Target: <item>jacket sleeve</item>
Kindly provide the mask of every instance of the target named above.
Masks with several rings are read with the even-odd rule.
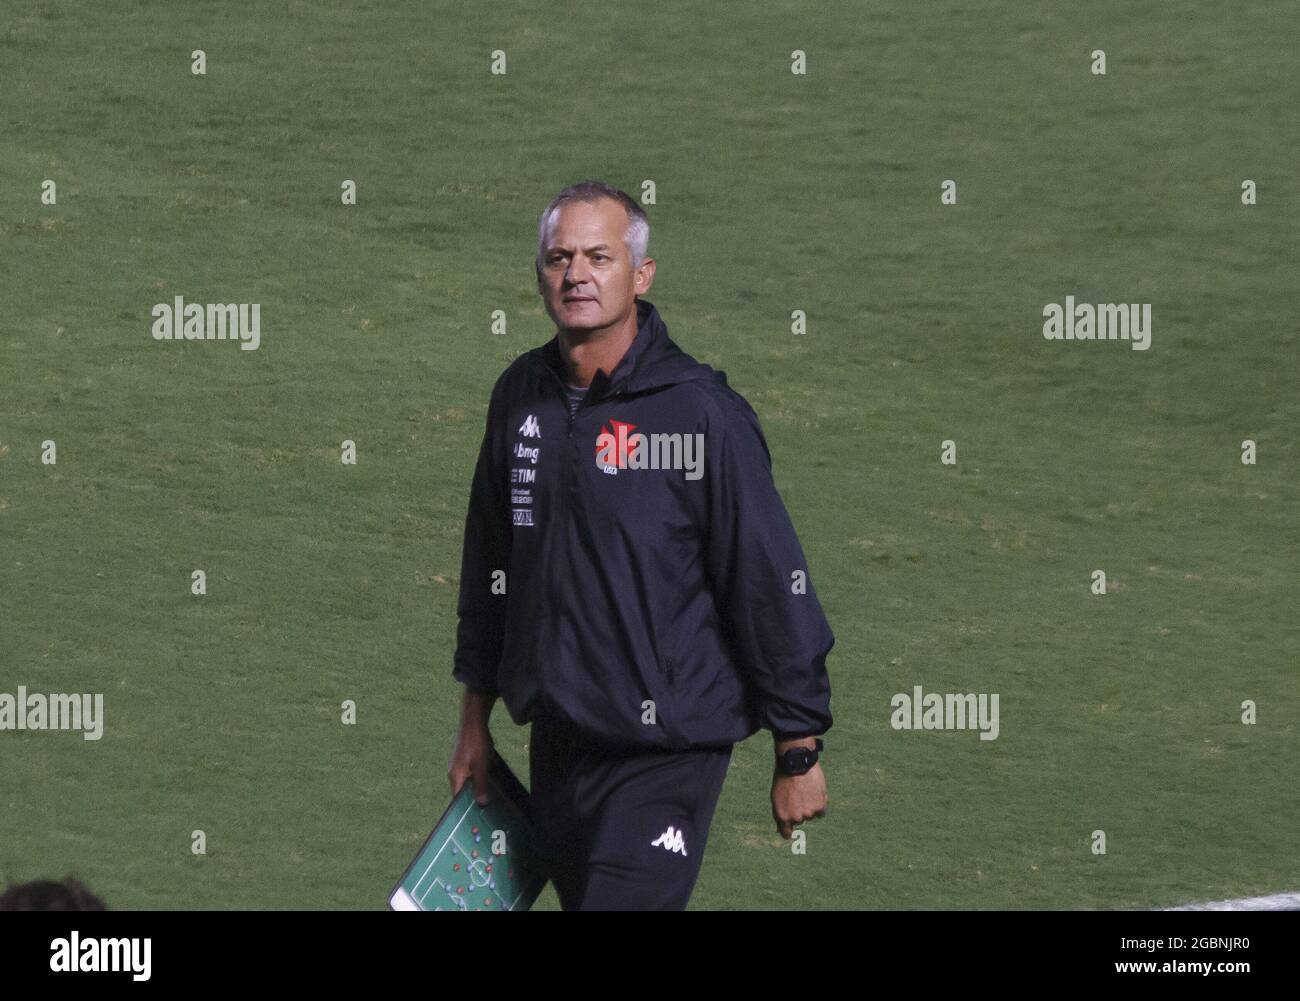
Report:
[[[726,636],[760,712],[761,725],[771,731],[776,740],[822,735],[831,727],[829,680],[825,660],[835,641],[812,586],[802,549],[773,479],[770,454],[755,412],[737,395],[731,405],[723,403],[724,419],[720,434],[711,426],[706,448],[709,520],[709,566],[716,599]]]
[[[457,644],[454,659],[453,677],[475,694],[498,695],[497,672],[502,653],[507,606],[504,584],[494,588],[493,572],[504,571],[508,585],[512,527],[508,497],[505,413],[501,390],[503,379],[499,379],[493,390],[484,433],[471,486],[469,506],[465,524],[458,606]]]

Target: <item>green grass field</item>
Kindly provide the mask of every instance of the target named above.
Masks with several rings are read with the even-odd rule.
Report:
[[[1298,117],[1294,3],[874,4],[655,5],[620,15],[601,5],[368,3],[12,2],[0,19],[0,692],[104,692],[105,736],[0,731],[0,882],[77,873],[114,908],[378,908],[443,807],[461,688],[450,678],[463,518],[490,388],[507,361],[553,334],[532,281],[537,214],[563,185],[594,175],[636,194],[652,178],[653,300],[682,348],[726,373],[757,410],[837,644],[830,658],[835,724],[827,739],[828,816],[807,826],[807,855],[794,856],[769,817],[770,737],[763,733],[737,748],[691,908],[1131,908],[1300,889],[1297,442]],[[262,347],[153,341],[151,307],[178,294],[193,302],[260,302]],[[1152,302],[1153,344],[1046,342],[1041,309],[1069,295],[1082,302]],[[925,691],[1000,693],[1000,735],[890,729],[892,694]],[[497,747],[526,780],[528,734],[497,707]],[[358,725],[340,725],[341,700],[357,700]],[[193,569],[207,571],[208,595],[189,594]],[[1092,570],[1107,571],[1109,594],[1090,594]],[[957,441],[958,465],[940,464],[943,439]],[[793,48],[807,52],[808,75],[789,72]],[[342,180],[358,182],[358,204],[340,204]],[[790,334],[792,310],[808,312],[808,334]],[[943,180],[957,180],[958,204],[940,205]],[[1258,183],[1258,205],[1241,205],[1242,180]],[[507,75],[488,72],[493,49],[507,52]],[[1239,461],[1244,438],[1258,441],[1258,464]],[[345,438],[357,442],[357,466],[338,461]],[[57,181],[57,206],[39,202],[44,179]],[[206,51],[207,75],[190,73],[191,50]],[[57,442],[57,466],[39,462],[44,439]],[[190,853],[193,830],[206,832],[208,855]],[[489,332],[496,309],[508,314],[507,336]],[[1245,699],[1258,703],[1257,725],[1239,721]],[[1091,853],[1092,831],[1106,831],[1107,855]]]

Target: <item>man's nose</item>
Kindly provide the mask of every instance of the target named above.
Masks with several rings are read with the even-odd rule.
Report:
[[[590,274],[589,268],[585,262],[575,257],[571,261],[566,273],[566,282],[571,285],[579,285],[589,280]]]

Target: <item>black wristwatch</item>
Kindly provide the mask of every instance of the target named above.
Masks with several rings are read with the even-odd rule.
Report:
[[[786,775],[801,775],[807,773],[819,759],[819,753],[825,748],[822,738],[815,738],[815,749],[804,747],[796,747],[787,749],[783,754],[776,754],[776,764],[777,770]]]

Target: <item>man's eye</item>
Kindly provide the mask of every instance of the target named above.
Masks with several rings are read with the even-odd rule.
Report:
[[[598,260],[603,260],[607,259],[605,255],[601,254],[593,255],[593,259]]]

